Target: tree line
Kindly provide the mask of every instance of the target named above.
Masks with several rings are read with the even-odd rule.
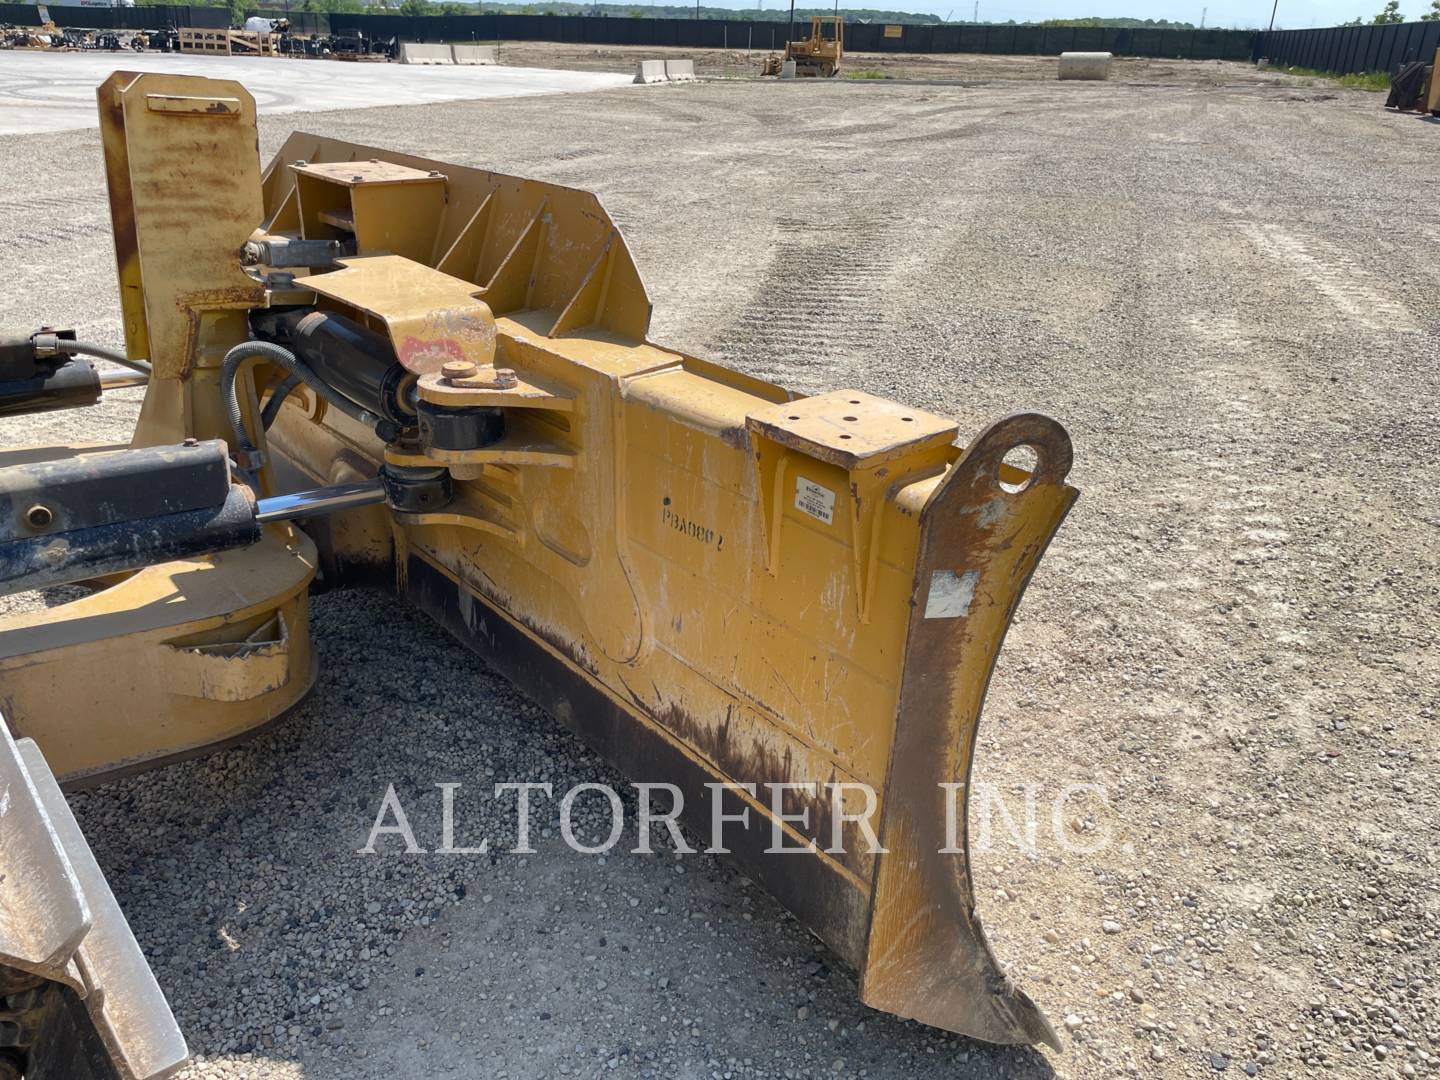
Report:
[[[257,10],[273,11],[283,4],[286,11],[333,14],[384,14],[460,16],[482,14],[570,15],[645,18],[695,18],[698,10],[700,18],[741,21],[786,22],[790,17],[789,8],[739,9],[676,4],[639,7],[632,4],[576,3],[565,0],[538,0],[522,3],[446,0],[399,0],[395,2],[368,3],[358,0],[270,0],[259,4],[236,0],[194,0],[196,6],[220,6],[229,8],[232,20],[237,26]],[[1159,19],[1089,17],[1083,18],[1015,21],[987,25],[1031,25],[1051,27],[1116,27],[1162,29],[1196,29],[1193,23]],[[847,21],[911,25],[931,25],[943,22],[932,15],[895,10],[843,8],[839,12]],[[796,20],[836,14],[835,7],[795,8]],[[170,0],[136,0],[137,6],[163,6]],[[970,20],[953,20],[955,24],[971,25]],[[1433,1],[1440,9],[1440,0]]]
[[[1368,20],[1361,15],[1340,25],[1345,26],[1380,25],[1397,24],[1407,21],[1405,16],[1399,11],[1399,0],[1388,0],[1382,11]],[[1431,0],[1430,8],[1418,16],[1420,21],[1440,21],[1440,0]]]

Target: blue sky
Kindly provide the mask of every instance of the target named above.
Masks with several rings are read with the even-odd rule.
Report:
[[[1100,16],[1167,19],[1200,23],[1202,10],[1208,8],[1205,26],[1253,28],[1268,26],[1272,0],[1097,0],[980,0],[980,15],[982,21],[1030,20]],[[1276,27],[1294,28],[1335,25],[1362,15],[1367,21],[1384,7],[1385,0],[1279,0]],[[974,0],[864,0],[868,6],[935,14],[941,18],[970,19],[974,12]],[[1401,0],[1401,11],[1408,20],[1417,20],[1422,12],[1429,10],[1430,0]],[[765,8],[788,8],[788,0],[764,0]],[[807,0],[798,0],[797,6],[805,5]]]

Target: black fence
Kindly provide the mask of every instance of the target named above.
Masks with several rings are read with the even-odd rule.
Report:
[[[1377,26],[1341,27],[1263,32],[1257,35],[1253,54],[1256,59],[1266,57],[1275,65],[1300,67],[1339,74],[1384,72],[1392,74],[1401,63],[1416,60],[1432,61],[1440,44],[1440,22],[1413,22]]]
[[[266,8],[256,13],[273,17],[288,17],[297,33],[362,33],[365,37],[414,41],[540,41],[585,44],[772,50],[783,46],[789,27],[787,22],[771,21],[524,15],[426,16],[301,13]],[[1202,59],[1251,59],[1255,34],[1246,30],[1170,30],[1110,27],[1051,27],[1000,25],[888,25],[877,23],[846,23],[845,49],[860,52],[1054,55],[1066,51],[1108,51],[1123,56]],[[58,26],[104,29],[162,29],[170,26],[214,28],[228,25],[227,9],[218,7],[172,6],[121,8],[48,5],[49,13]],[[39,25],[38,11],[34,5],[0,4],[0,22],[22,25]]]
[[[230,26],[228,9],[220,7],[183,6],[177,5],[142,7],[89,7],[48,5],[49,13],[56,26],[93,29],[139,30],[190,27],[214,29]],[[37,4],[0,3],[0,23],[21,26],[39,26],[41,22]]]

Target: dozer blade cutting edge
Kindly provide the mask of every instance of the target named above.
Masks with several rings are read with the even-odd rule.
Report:
[[[15,740],[0,718],[0,1077],[24,1076],[25,1080],[159,1080],[174,1075],[189,1060],[186,1045],[154,978],[42,755],[33,740]]]
[[[1027,582],[1072,502],[1070,440],[1057,422],[1029,412],[999,420],[959,447],[954,421],[851,389],[806,397],[647,340],[651,303],[622,236],[592,193],[296,133],[261,173],[253,99],[235,82],[118,72],[98,92],[129,355],[154,365],[134,445],[225,438],[261,497],[321,485],[373,485],[385,502],[344,508],[265,528],[261,544],[187,563],[192,587],[247,581],[245,564],[278,568],[238,611],[174,630],[186,601],[145,631],[200,673],[187,691],[126,697],[121,719],[148,733],[127,768],[220,741],[272,719],[313,681],[303,588],[317,564],[327,584],[382,583],[422,607],[635,781],[679,785],[688,821],[704,836],[717,811],[748,817],[724,832],[732,856],[858,972],[861,999],[875,1008],[997,1043],[1059,1043],[1049,1023],[995,962],[976,915],[964,809],[982,703],[1000,646]],[[6,673],[23,649],[0,661],[17,728],[37,739],[61,774],[102,775],[117,757],[47,740],[62,662]],[[61,604],[44,621],[123,655],[125,620],[79,620]],[[1034,453],[1030,472],[1006,461],[1020,447]],[[776,828],[796,851],[770,851]]]

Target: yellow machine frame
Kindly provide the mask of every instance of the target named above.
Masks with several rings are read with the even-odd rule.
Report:
[[[290,395],[268,435],[263,492],[374,477],[382,466],[444,466],[455,480],[455,501],[433,514],[364,507],[295,528],[275,524],[249,549],[144,570],[82,600],[0,623],[0,683],[15,730],[36,740],[62,780],[92,778],[227,740],[278,717],[313,684],[305,593],[318,566],[328,583],[382,582],[426,610],[634,779],[679,784],[692,822],[707,830],[714,798],[749,821],[725,834],[735,857],[859,972],[861,998],[874,1007],[998,1043],[1059,1043],[1048,1022],[994,961],[977,918],[968,855],[943,852],[950,791],[967,792],[981,707],[1001,643],[1027,582],[1074,499],[1066,431],[1036,413],[1007,417],[957,447],[954,421],[850,389],[807,398],[647,340],[651,304],[623,237],[591,193],[296,133],[261,173],[253,98],[236,82],[117,71],[98,91],[128,351],[154,364],[135,444],[231,436],[216,391],[221,356],[248,336],[248,313],[290,303],[344,314],[388,338],[425,402],[503,409],[507,434],[484,449],[434,452],[406,442],[389,445],[303,388]],[[354,248],[337,268],[286,278],[241,266],[240,250],[254,238],[336,239]],[[283,373],[260,365],[246,394],[251,419]],[[507,381],[447,377],[454,360],[516,373]],[[882,851],[869,850],[858,824],[869,788]],[[1039,464],[1027,474],[1005,459],[1028,446]],[[775,828],[800,854],[770,850]]]

